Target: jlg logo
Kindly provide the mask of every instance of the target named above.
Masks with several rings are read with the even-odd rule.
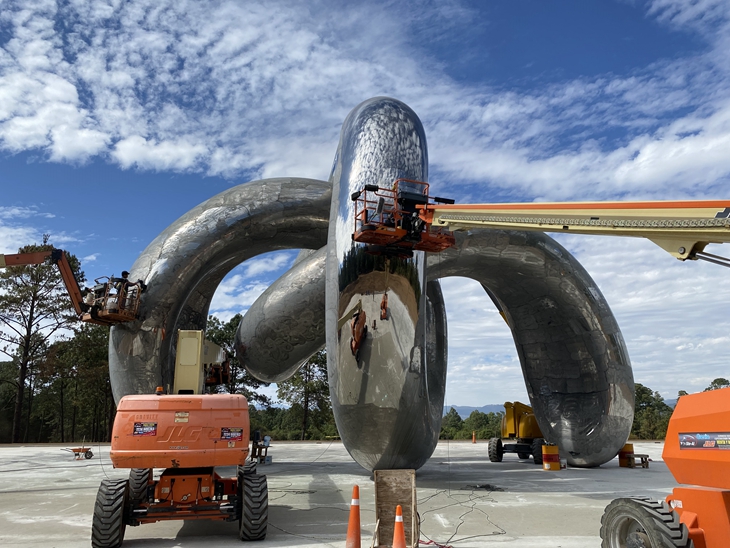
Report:
[[[201,427],[194,427],[181,425],[170,428],[167,429],[160,441],[172,443],[175,442],[193,442],[199,440],[202,429]]]

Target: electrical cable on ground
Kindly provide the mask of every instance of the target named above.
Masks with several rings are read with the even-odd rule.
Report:
[[[459,522],[454,531],[445,543],[440,543],[432,539],[424,533],[421,533],[427,540],[429,544],[432,543],[441,548],[464,541],[464,540],[482,537],[488,537],[506,534],[505,530],[493,522],[488,514],[475,506],[479,501],[486,500],[490,500],[496,502],[491,496],[492,491],[480,496],[476,496],[473,490],[466,496],[470,497],[465,501],[458,500],[449,492],[443,490],[438,493],[429,497],[427,501],[439,494],[446,493],[447,498],[454,500],[454,502],[435,508],[430,509],[424,512],[424,515],[430,513],[457,506],[465,506],[466,511],[459,516]],[[460,528],[465,522],[464,517],[475,511],[484,515],[489,523],[499,531],[476,535],[472,535],[454,540]],[[421,517],[420,513],[418,516],[420,529]],[[469,507],[465,505],[472,503]]]
[[[328,450],[334,442],[334,440],[332,440],[327,446],[321,454],[308,464],[312,464],[318,461]]]
[[[452,485],[452,476],[450,454],[450,440],[446,439],[447,457],[447,488],[440,490],[417,502],[420,505],[444,493],[446,498],[455,501],[449,504],[423,512],[423,515],[456,506],[464,506],[468,509],[459,516],[459,522],[451,535],[444,544],[432,539],[422,531],[421,527],[422,521],[420,512],[417,515],[419,536],[426,537],[425,541],[419,538],[419,544],[430,545],[440,548],[452,548],[451,543],[455,544],[462,541],[475,538],[496,536],[506,534],[505,530],[493,522],[488,514],[475,506],[479,501],[487,499],[496,502],[490,495],[494,492],[493,488],[483,495],[479,496],[475,496],[474,489],[466,496],[470,497],[465,501],[460,501],[454,497],[463,494],[464,488],[460,489],[461,493],[452,494],[451,483]],[[497,529],[495,532],[469,536],[455,540],[453,540],[460,528],[465,522],[464,517],[475,511],[482,513],[486,518],[487,522]],[[444,408],[448,407],[446,399],[444,400]],[[471,502],[471,506],[466,506]]]
[[[99,439],[98,445],[98,449],[99,463],[103,473],[106,478],[106,479],[110,479],[106,472],[105,468],[104,470],[101,448],[101,443]]]

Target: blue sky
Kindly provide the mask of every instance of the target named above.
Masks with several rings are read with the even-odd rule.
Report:
[[[0,252],[10,253],[50,232],[53,242],[81,257],[88,279],[127,269],[151,240],[188,209],[231,186],[264,177],[291,176],[327,178],[342,121],[351,108],[369,97],[385,94],[405,101],[421,116],[427,134],[434,192],[461,202],[620,199],[726,198],[730,169],[730,3],[720,0],[648,0],[439,2],[286,2],[100,1],[0,0]],[[722,310],[730,298],[726,272],[720,267],[675,261],[650,243],[628,239],[561,237],[560,241],[577,256],[593,276],[619,318],[638,381],[672,398],[679,389],[702,390],[714,377],[730,377],[726,361],[730,324]],[[527,398],[516,354],[506,326],[476,284],[444,280],[449,318],[449,378],[447,402],[475,405]],[[295,251],[253,259],[235,270],[222,284],[213,302],[213,312],[224,319],[246,310],[265,287],[291,264]]]

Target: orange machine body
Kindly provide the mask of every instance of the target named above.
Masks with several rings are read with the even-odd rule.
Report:
[[[663,459],[678,482],[700,487],[677,487],[667,499],[668,502],[680,516],[680,520],[686,524],[696,548],[710,548],[724,546],[730,536],[730,388],[723,389],[682,396],[679,400],[669,423],[663,454]]]
[[[110,457],[115,468],[191,468],[244,465],[247,457],[250,434],[247,400],[241,395],[218,394],[214,395],[133,395],[123,397],[118,406],[112,434]]]

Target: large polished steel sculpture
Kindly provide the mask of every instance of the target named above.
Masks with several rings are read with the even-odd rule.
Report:
[[[478,280],[503,314],[512,330],[530,398],[541,429],[549,441],[558,443],[571,465],[597,466],[613,458],[627,439],[633,418],[634,392],[632,372],[621,333],[604,298],[581,264],[546,234],[496,230],[476,230],[457,234],[457,246],[438,255],[415,251],[412,256],[374,255],[352,240],[354,217],[351,195],[367,184],[387,186],[399,178],[427,181],[428,167],[425,133],[417,115],[403,103],[389,98],[374,98],[356,107],[345,120],[330,180],[276,179],[246,183],[215,196],[181,217],[152,242],[132,267],[132,279],[143,278],[149,287],[142,305],[142,321],[113,327],[110,340],[110,367],[115,398],[172,384],[177,329],[203,329],[214,290],[230,269],[258,253],[287,248],[317,250],[304,255],[252,305],[240,324],[236,338],[237,354],[252,375],[269,383],[286,379],[326,342],[331,397],[338,430],[351,456],[366,469],[420,468],[431,455],[438,440],[445,390],[447,351],[445,311],[438,278],[462,275]]]

